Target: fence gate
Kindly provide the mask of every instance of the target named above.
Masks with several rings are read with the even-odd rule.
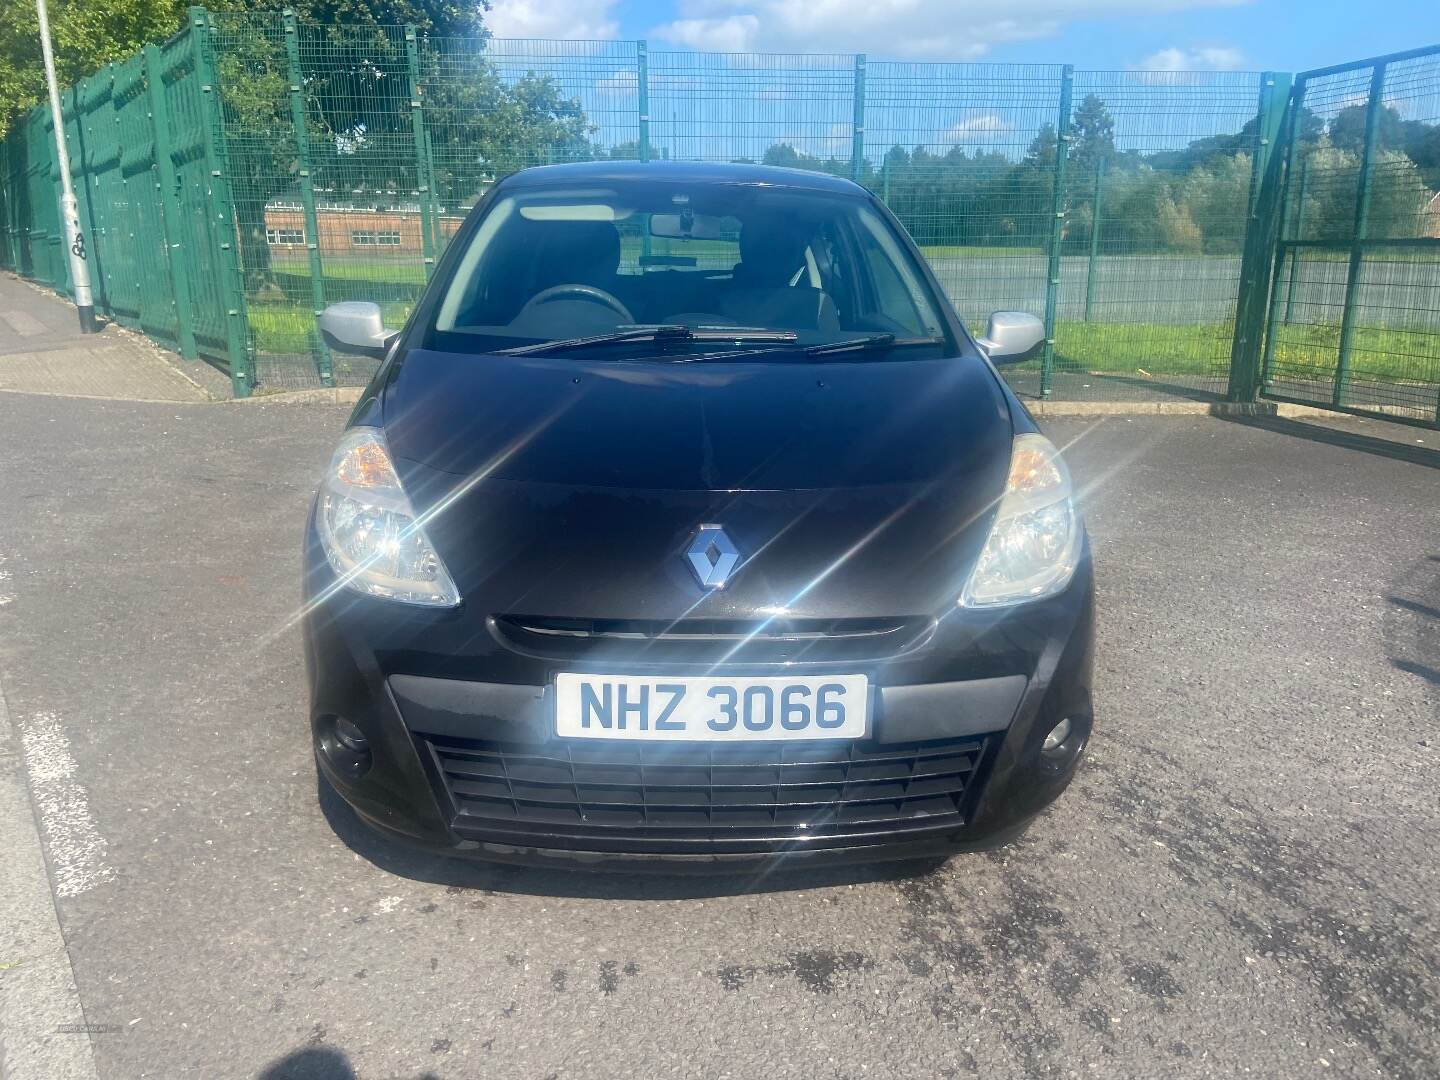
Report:
[[[1260,377],[1263,398],[1440,427],[1440,156],[1440,45],[1303,73],[1296,78],[1286,122],[1279,222]]]

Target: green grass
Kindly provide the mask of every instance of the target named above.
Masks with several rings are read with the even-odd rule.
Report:
[[[1174,325],[1145,323],[1103,323],[1061,322],[1057,328],[1056,364],[1058,369],[1141,377],[1180,376],[1223,377],[1229,366],[1233,329],[1229,324]],[[1440,382],[1440,333],[1357,328],[1352,353],[1355,379]],[[1295,325],[1279,329],[1273,354],[1274,369],[1289,378],[1327,380],[1333,377],[1338,345],[1338,328],[1327,324]],[[252,303],[248,311],[259,351],[271,353],[308,353],[313,318],[300,304]],[[382,304],[387,324],[398,327],[409,317],[411,303],[394,302]],[[1038,361],[1023,366],[1038,369]]]
[[[1234,326],[1227,324],[1185,325],[1064,322],[1056,327],[1056,366],[1080,371],[1140,375],[1223,375],[1229,367]],[[1423,331],[1389,330],[1356,327],[1352,349],[1352,371],[1355,378],[1388,381],[1415,380],[1440,383],[1440,334]],[[1339,328],[1329,324],[1296,324],[1278,328],[1272,352],[1272,367],[1289,378],[1327,380],[1333,378],[1338,352]]]
[[[250,325],[255,338],[257,351],[274,354],[308,354],[311,349],[311,331],[314,326],[314,319],[307,308],[292,304],[251,302],[247,308]],[[386,325],[399,328],[408,319],[413,303],[381,303]]]
[[[377,282],[421,286],[425,283],[424,265],[420,255],[408,256],[345,256],[325,255],[322,260],[323,278],[349,281]],[[303,253],[271,253],[271,269],[279,278],[310,278],[308,257]],[[289,284],[282,280],[282,287]]]

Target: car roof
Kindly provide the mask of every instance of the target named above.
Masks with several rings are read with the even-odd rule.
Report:
[[[589,182],[642,180],[760,186],[851,195],[865,195],[865,189],[848,179],[820,172],[754,164],[657,161],[595,161],[539,166],[525,169],[506,178],[503,184],[508,188],[526,188]]]

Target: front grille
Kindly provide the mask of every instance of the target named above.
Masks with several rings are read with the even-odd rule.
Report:
[[[849,661],[890,658],[920,646],[929,636],[935,623],[927,618],[784,619],[746,620],[688,618],[677,620],[585,619],[504,615],[493,620],[500,638],[520,651],[555,659],[667,663],[775,663]]]
[[[675,744],[608,742],[499,743],[420,735],[450,802],[454,829],[465,838],[527,846],[652,853],[757,852],[911,838],[961,827],[982,770],[989,736],[898,744],[866,742],[783,742],[743,744]]]

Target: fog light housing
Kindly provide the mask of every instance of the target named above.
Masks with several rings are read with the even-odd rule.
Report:
[[[368,740],[362,731],[352,722],[342,717],[337,717],[334,721],[334,732],[337,739],[345,748],[356,753],[363,753],[369,750]]]
[[[1047,752],[1059,750],[1072,733],[1073,725],[1068,717],[1058,722],[1045,737],[1041,750]]]
[[[368,739],[360,728],[352,722],[342,717],[324,716],[319,719],[316,728],[317,745],[323,758],[337,773],[351,780],[358,779],[370,770],[373,760]]]

